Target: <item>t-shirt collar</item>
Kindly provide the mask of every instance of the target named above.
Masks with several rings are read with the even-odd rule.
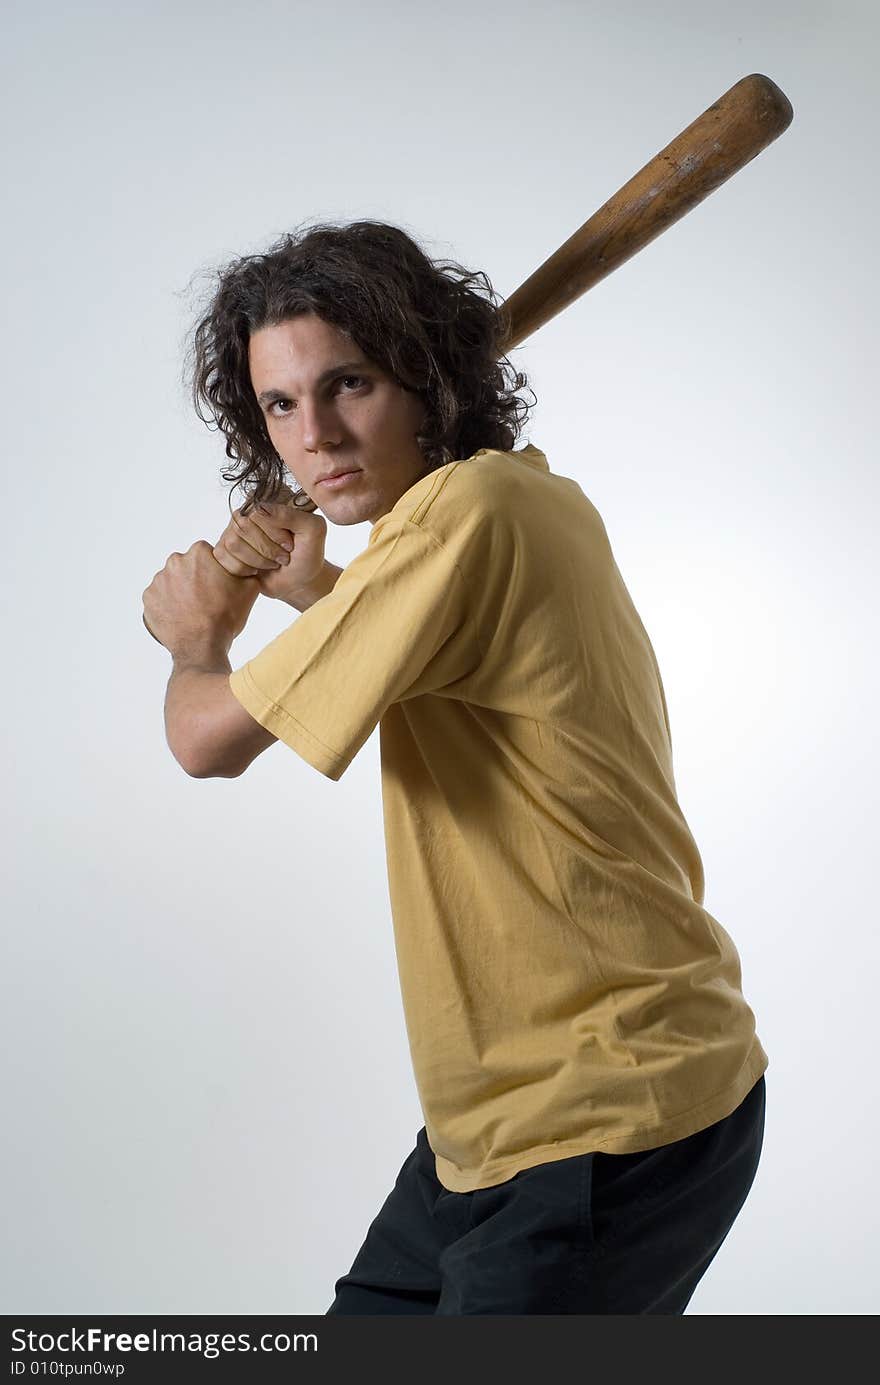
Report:
[[[530,442],[521,449],[501,454],[513,457],[517,461],[527,464],[539,470],[549,471],[549,466],[545,454]],[[492,452],[498,449],[482,448],[472,455],[475,457]]]

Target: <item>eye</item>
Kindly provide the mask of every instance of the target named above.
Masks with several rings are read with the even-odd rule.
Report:
[[[281,411],[281,416],[286,416],[295,406],[292,401],[285,399],[279,399],[272,402],[268,407],[268,412],[271,414],[282,405],[285,406]],[[355,390],[366,383],[365,377],[354,375],[348,375],[337,377],[338,382],[345,384],[350,383]]]

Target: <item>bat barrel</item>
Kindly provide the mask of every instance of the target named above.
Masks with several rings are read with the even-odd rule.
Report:
[[[786,130],[793,118],[793,106],[779,87],[765,75],[752,74],[742,78],[638,172],[515,291],[500,307],[504,333],[501,354],[508,352],[650,242],[741,169]]]

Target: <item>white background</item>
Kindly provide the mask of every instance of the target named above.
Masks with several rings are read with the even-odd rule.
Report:
[[[161,708],[171,660],[141,626],[141,593],[171,552],[219,535],[228,520],[222,440],[196,420],[180,378],[198,275],[306,220],[376,217],[403,226],[430,254],[484,269],[505,297],[629,177],[744,74],[766,72],[795,106],[791,129],[707,201],[512,354],[540,399],[524,434],[596,504],[660,662],[670,711],[679,799],[705,862],[708,908],[734,938],[769,1063],[764,1157],[748,1201],[688,1308],[692,1314],[874,1314],[876,1168],[876,530],[875,433],[878,11],[869,3],[654,3],[357,4],[58,4],[19,6],[4,19],[4,494],[6,914],[6,1313],[324,1313],[422,1124],[406,1043],[389,918],[376,733],[336,785],[276,745],[239,780],[190,780],[166,749]],[[236,668],[290,621],[288,608],[263,600],[230,655]],[[367,543],[369,525],[329,530],[327,556],[343,565]]]

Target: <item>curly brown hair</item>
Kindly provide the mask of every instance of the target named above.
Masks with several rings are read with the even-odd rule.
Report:
[[[416,439],[429,471],[484,448],[511,451],[537,399],[524,374],[515,370],[501,351],[505,326],[501,303],[485,273],[469,271],[455,261],[431,259],[405,231],[389,222],[363,221],[307,224],[283,235],[264,252],[236,258],[213,272],[211,298],[193,329],[186,357],[185,376],[198,417],[225,435],[225,455],[238,465],[221,472],[223,480],[245,488],[244,510],[289,492],[287,469],[271,443],[248,373],[248,342],[254,331],[311,312],[349,335],[361,350],[403,388],[417,393],[426,406],[426,419]],[[294,502],[313,511],[316,507],[304,490],[295,485]],[[533,395],[531,404],[517,396],[525,388]]]

